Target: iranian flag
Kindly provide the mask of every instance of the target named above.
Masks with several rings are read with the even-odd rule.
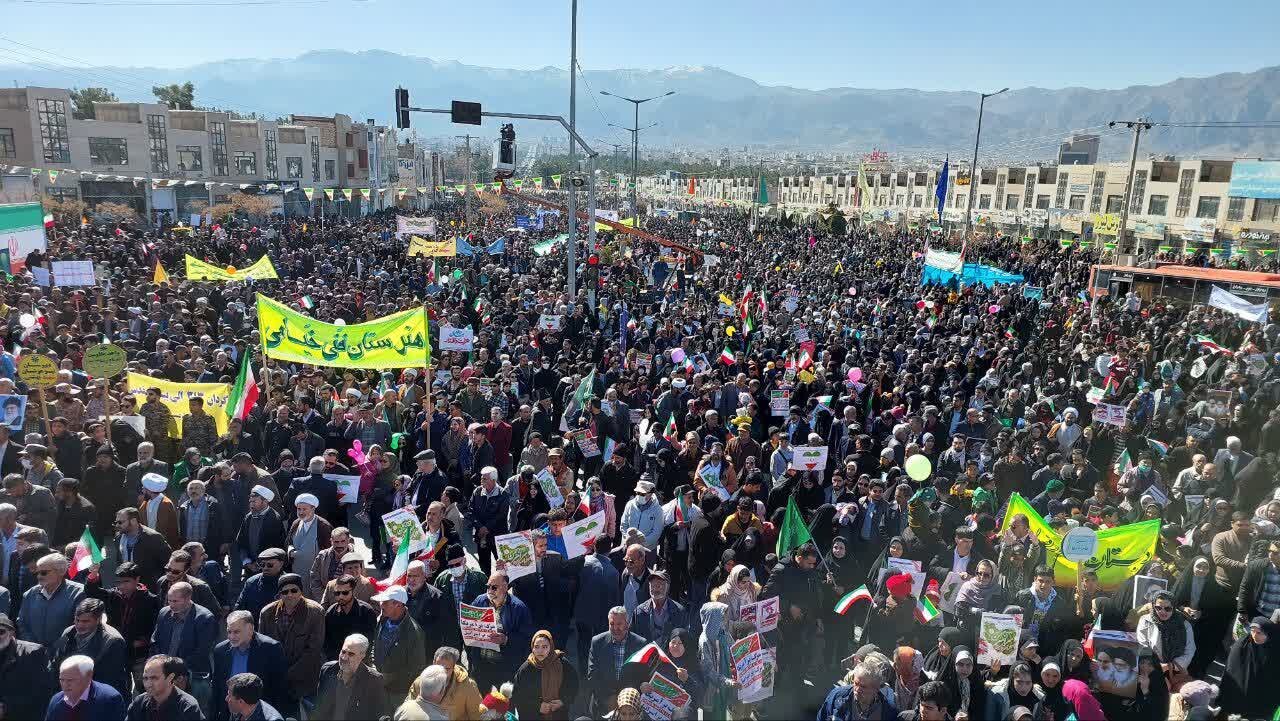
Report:
[[[753,316],[749,315],[744,319],[744,329],[746,333],[750,334],[755,332],[756,326],[754,321]]]
[[[1122,475],[1134,466],[1129,450],[1126,447],[1120,455],[1114,465],[1114,469],[1117,476]]]
[[[437,259],[433,257],[430,264],[427,274],[427,281],[432,284],[437,283],[439,279]]]
[[[813,357],[807,349],[802,349],[798,358],[796,365],[798,369],[803,370],[813,365]]]
[[[303,309],[310,310],[315,308],[316,304],[313,299],[310,295],[304,295],[299,299],[299,303]]]
[[[844,595],[835,605],[834,610],[839,615],[846,615],[849,610],[859,601],[873,602],[873,596],[865,584],[864,584]]]
[[[652,662],[656,659],[669,664],[674,665],[669,656],[654,642],[651,642],[646,645],[627,658],[624,663],[633,663],[648,664]]]
[[[1206,348],[1215,353],[1224,352],[1229,352],[1229,349],[1221,346],[1215,342],[1212,338],[1206,335],[1197,335],[1193,338],[1201,347]]]
[[[927,597],[922,597],[917,602],[915,612],[915,617],[923,624],[927,624],[939,615],[939,611],[931,600]]]
[[[258,397],[259,393],[252,367],[250,354],[246,352],[235,384],[228,399],[227,408],[229,418],[242,420],[248,416]]]
[[[52,228],[54,225],[54,215],[47,213],[43,217],[43,221],[45,228]]]
[[[726,365],[733,365],[735,361],[734,356],[727,345],[722,349],[719,360]]]
[[[72,579],[82,571],[89,569],[92,565],[100,563],[104,558],[104,556],[87,526],[83,532],[68,570],[68,577]]]
[[[410,562],[409,549],[411,544],[410,533],[406,532],[400,542],[393,565],[385,579],[381,580],[373,580],[373,584],[379,592],[385,591],[389,588],[397,585],[404,586],[407,582],[407,569]]]
[[[669,442],[675,444],[678,440],[678,431],[673,413],[669,418],[668,422],[663,432],[663,438]]]

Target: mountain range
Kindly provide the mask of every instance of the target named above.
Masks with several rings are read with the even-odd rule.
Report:
[[[675,90],[677,94],[641,105],[640,124],[659,123],[640,135],[645,148],[678,147],[707,150],[730,149],[862,152],[875,148],[911,156],[950,155],[964,159],[971,151],[979,95],[971,92],[841,88],[814,90],[765,85],[714,66],[677,66],[654,70],[629,69],[585,71],[577,84],[577,122],[584,137],[629,145],[629,134],[606,125],[630,126],[634,119],[632,104],[599,94],[601,90],[638,98]],[[491,111],[568,115],[568,73],[555,67],[526,70],[491,68],[376,51],[318,50],[288,59],[232,59],[179,68],[148,67],[45,69],[30,65],[0,65],[0,82],[59,87],[107,86],[124,101],[153,101],[150,85],[193,81],[197,105],[256,112],[265,116],[345,113],[357,120],[372,117],[389,124],[393,114],[393,88],[408,87],[413,106],[447,108],[451,99],[477,101]],[[1103,134],[1103,158],[1127,158],[1131,136],[1127,129],[1106,127],[1108,122],[1143,117],[1156,122],[1280,121],[1280,67],[1178,80],[1159,85],[1110,89],[1021,87],[987,101],[983,121],[983,159],[1010,161],[1052,159],[1058,142],[1076,129]],[[1143,137],[1141,153],[1228,157],[1280,156],[1280,127],[1225,128],[1157,127]],[[475,132],[496,139],[497,123],[489,120],[482,128],[450,125],[446,116],[413,115],[413,127],[427,137]],[[516,129],[522,138],[564,135],[545,123],[519,122]]]

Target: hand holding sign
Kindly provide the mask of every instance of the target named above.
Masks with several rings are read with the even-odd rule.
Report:
[[[828,450],[826,446],[795,446],[791,467],[799,471],[805,471],[824,472],[826,466]]]

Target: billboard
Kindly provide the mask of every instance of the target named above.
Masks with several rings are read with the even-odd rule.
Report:
[[[1234,161],[1228,191],[1228,196],[1267,199],[1280,199],[1280,161]]]
[[[44,251],[48,248],[43,220],[44,213],[40,203],[24,203],[0,206],[0,247],[8,250],[10,262],[7,272],[14,273],[21,272],[25,267],[27,255],[37,249]]]

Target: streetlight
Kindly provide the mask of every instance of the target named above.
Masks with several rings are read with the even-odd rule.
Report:
[[[977,158],[982,122],[983,110],[986,99],[1006,92],[1010,89],[1006,87],[996,92],[981,94],[973,157],[970,174],[970,184],[966,208],[966,241],[971,234],[972,226],[972,212],[976,185],[980,176],[977,166]]]
[[[602,90],[600,94],[617,98],[634,104],[634,116],[635,120],[633,128],[623,128],[631,131],[633,139],[633,166],[631,196],[633,218],[638,216],[637,188],[638,184],[638,131],[654,126],[651,125],[641,129],[638,122],[638,113],[640,104],[673,95],[677,92],[673,90],[660,95],[641,99],[635,99],[618,95]]]

